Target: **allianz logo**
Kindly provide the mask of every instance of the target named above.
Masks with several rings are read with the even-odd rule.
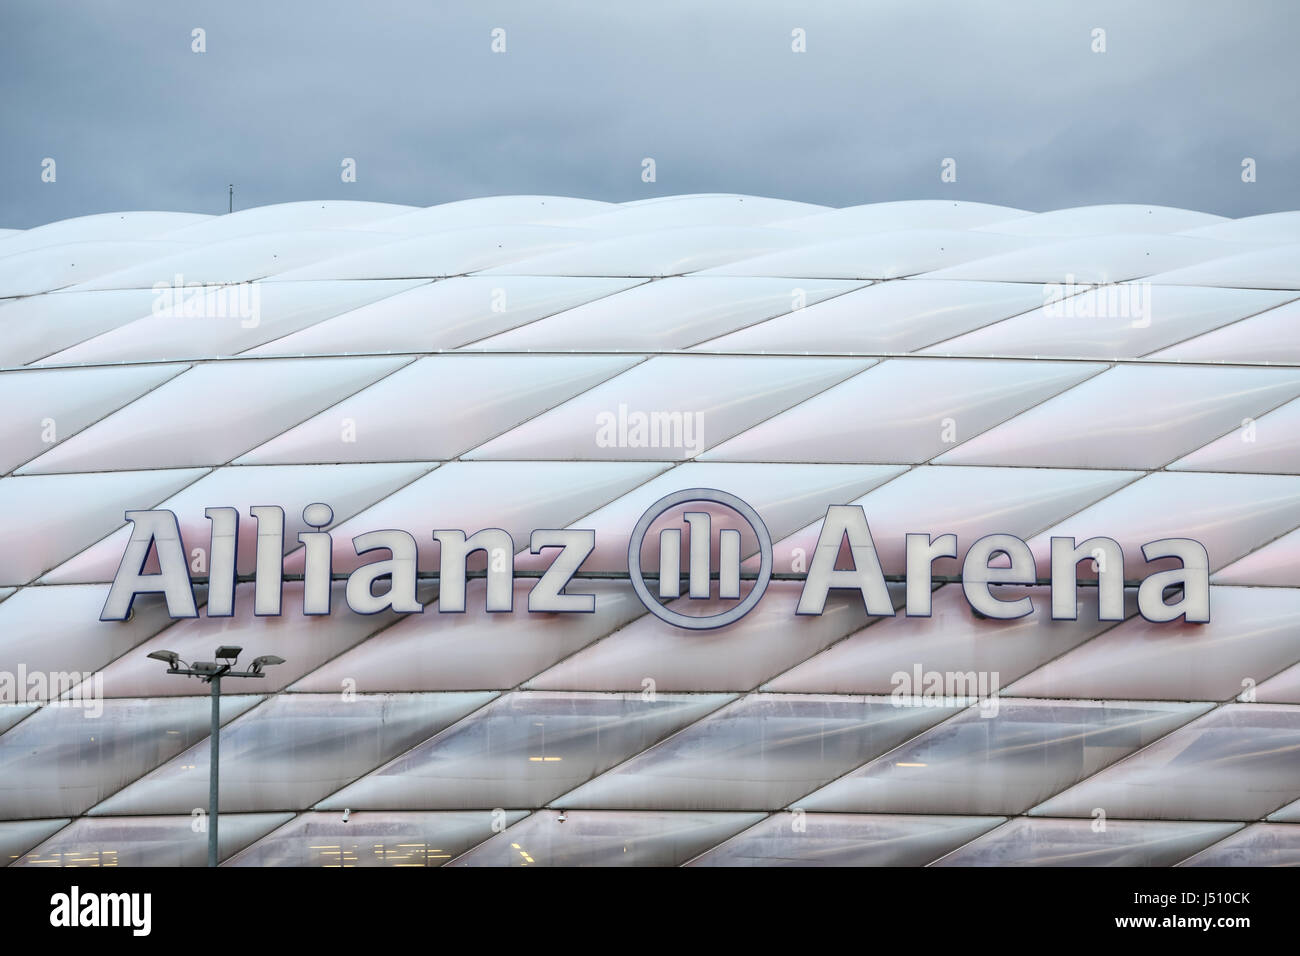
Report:
[[[773,575],[773,546],[768,529],[752,505],[718,489],[691,488],[665,496],[647,509],[628,536],[626,578],[647,610],[668,624],[693,630],[712,629],[739,621],[760,601]],[[1010,534],[986,534],[969,545],[962,560],[960,582],[965,599],[981,618],[1015,620],[1034,613],[1033,598],[999,591],[999,586],[1049,584],[1052,620],[1075,620],[1078,614],[1078,565],[1086,561],[1096,570],[1097,614],[1101,621],[1121,621],[1125,615],[1125,556],[1119,543],[1107,537],[1050,539],[1050,581],[1039,581],[1033,553],[1022,539]],[[795,615],[821,616],[832,590],[857,595],[869,616],[896,616],[864,508],[855,504],[828,507],[806,573],[783,576],[804,581]],[[126,511],[132,531],[99,619],[126,621],[137,595],[163,594],[171,618],[198,617],[195,589],[175,513],[164,509]],[[356,555],[373,557],[346,576],[345,601],[354,613],[425,613],[416,595],[419,552],[416,537],[403,529],[359,533],[350,542]],[[485,578],[487,612],[513,612],[516,544],[507,531],[488,527],[469,534],[456,528],[431,531],[439,547],[437,612],[464,613],[470,556],[481,551],[488,557],[486,571],[472,573]],[[1151,570],[1137,585],[1138,613],[1153,622],[1210,620],[1209,558],[1204,546],[1191,538],[1164,538],[1141,546],[1146,563],[1176,561],[1177,566]],[[537,613],[593,613],[596,595],[580,591],[583,565],[596,546],[594,529],[537,529],[530,534],[529,554],[553,554],[528,595],[527,611]],[[302,512],[308,530],[297,534],[303,559],[302,614],[323,616],[332,613],[335,541],[326,528],[335,517],[327,503],[311,503]],[[280,506],[253,506],[248,510],[256,524],[255,573],[242,579],[253,583],[253,610],[258,617],[282,614],[286,516]],[[220,618],[234,615],[240,514],[235,507],[210,507],[204,513],[211,524],[205,617]],[[930,617],[934,560],[958,558],[957,535],[906,534],[906,617]],[[716,572],[712,550],[714,516],[730,510],[757,543],[749,557],[742,555],[742,530],[720,529]],[[658,573],[642,569],[642,548],[654,524],[658,524]],[[715,613],[688,614],[691,601],[725,605]],[[757,561],[757,571],[742,575],[742,560]],[[159,571],[145,573],[150,554],[156,555]],[[849,555],[848,567],[836,566],[842,553]]]

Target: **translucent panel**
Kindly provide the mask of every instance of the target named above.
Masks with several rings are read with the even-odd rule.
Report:
[[[1193,867],[1262,866],[1300,866],[1300,826],[1262,823],[1248,826],[1186,860],[1180,865]]]
[[[527,815],[525,811],[507,811],[500,817],[489,811],[437,812],[359,812],[350,814],[346,823],[337,812],[305,813],[237,855],[229,866],[378,867],[442,866],[468,849],[496,834],[501,820],[510,825]]]
[[[0,550],[0,584],[24,584],[121,526],[125,509],[149,508],[204,474],[195,468],[163,471],[129,472],[125,471],[0,478],[0,524],[9,540],[23,542],[23,547]],[[116,563],[104,580],[111,580]]]
[[[600,348],[614,350],[667,350],[684,348],[792,311],[805,302],[815,303],[860,287],[859,283],[823,280],[795,281],[772,278],[732,278],[693,276],[648,283],[474,343],[471,347],[498,350],[585,350],[598,343]]]
[[[1097,830],[1091,820],[1037,820],[1021,818],[1013,820],[938,861],[938,866],[1082,866],[1149,867],[1173,865],[1238,829],[1239,823],[1214,823],[1143,822],[1107,819],[1105,830]]]
[[[775,541],[824,516],[827,506],[853,500],[903,472],[902,466],[721,463],[690,462],[670,469],[574,522],[574,526],[596,531],[595,549],[582,567],[589,571],[627,571],[628,533],[648,507],[668,494],[687,488],[711,488],[724,490],[741,498],[757,510]],[[725,522],[737,528],[735,515],[713,506],[691,507],[711,514],[711,531],[716,535]],[[643,556],[647,567],[657,567],[657,534],[648,534]],[[516,566],[537,566],[523,556]],[[788,562],[773,567],[791,568]]]
[[[62,819],[10,821],[0,822],[0,866],[10,865],[19,859],[25,852],[65,826],[70,822],[66,817]]]
[[[958,441],[974,436],[1101,371],[1105,366],[1082,363],[1018,362],[948,359],[893,359],[823,391],[791,409],[762,422],[700,456],[704,460],[866,462],[921,463],[941,453]],[[940,380],[943,388],[930,387]]]
[[[858,235],[877,232],[889,232],[904,229],[967,229],[1033,215],[1027,211],[1008,207],[975,202],[939,200],[907,200],[866,204],[825,211],[799,218],[783,220],[780,225],[784,229],[830,234],[841,233]]]
[[[542,810],[457,859],[454,866],[677,866],[763,818],[757,813],[610,812],[574,811],[561,817],[558,811]]]
[[[833,504],[857,504],[864,508],[879,559],[885,573],[905,574],[905,537],[907,533],[954,534],[958,537],[958,558],[938,558],[933,563],[934,575],[959,574],[966,550],[984,534],[1007,533],[1027,539],[1038,530],[1111,494],[1136,477],[1133,472],[1053,469],[1018,469],[1010,476],[1007,469],[924,466],[913,469],[859,499],[841,499]],[[778,540],[774,532],[774,567],[791,567],[799,548],[805,558],[813,553],[823,525],[820,515],[816,521]],[[1095,534],[1113,533],[1122,526],[1110,525]]]
[[[38,709],[39,705],[34,703],[26,703],[20,704],[0,702],[0,733],[3,733],[20,722]]]
[[[1231,243],[1171,235],[1126,234],[1083,237],[1052,242],[977,260],[928,273],[928,278],[1057,283],[1113,283],[1148,277],[1154,282],[1167,282],[1168,270],[1240,253],[1242,247]],[[1233,284],[1212,281],[1177,283],[1216,286]]]
[[[1088,817],[1094,807],[1104,807],[1109,818],[1256,820],[1300,796],[1300,706],[1229,703],[1033,809],[1035,815]]]
[[[382,223],[384,230],[399,233],[429,233],[480,226],[487,224],[530,223],[562,223],[620,208],[617,204],[587,199],[559,196],[512,195],[484,197],[440,204],[406,213]]]
[[[832,359],[764,358],[759,368],[755,362],[738,356],[658,356],[477,448],[465,458],[570,460],[685,460],[871,365],[869,360]]]
[[[1178,268],[1172,263],[1162,263],[1162,269],[1169,269],[1151,277],[1153,282],[1168,284],[1267,289],[1300,289],[1300,242],[1272,248],[1259,248],[1233,255],[1227,248],[1216,260],[1194,265],[1185,263],[1183,268]]]
[[[587,356],[443,355],[420,359],[237,459],[239,464],[282,464],[306,462],[436,460],[453,458],[520,423],[629,368],[642,357]],[[437,409],[437,414],[400,413],[405,410]]]
[[[184,254],[191,246],[185,243],[150,241],[115,241],[111,242],[77,242],[47,247],[0,257],[0,297],[28,296],[72,286],[105,274],[113,274],[125,267]]]
[[[8,366],[17,366],[38,360],[100,333],[149,314],[156,297],[152,290],[121,290],[95,293],[60,292],[0,302],[0,362]]]
[[[461,229],[414,237],[384,244],[380,247],[353,252],[280,273],[274,277],[276,281],[331,279],[358,279],[457,276],[516,261],[522,258],[569,247],[598,238],[599,234],[591,231],[557,226],[511,224]]]
[[[1111,537],[1123,547],[1126,579],[1144,578],[1155,570],[1178,566],[1176,559],[1163,559],[1149,563],[1142,558],[1142,544],[1172,537],[1186,537],[1200,542],[1208,551],[1211,571],[1217,570],[1276,537],[1281,529],[1300,526],[1300,479],[1294,476],[1228,475],[1156,472],[1054,525],[1028,541],[1041,575],[1050,574],[1050,537],[1069,536],[1080,542],[1094,536]],[[1079,566],[1080,579],[1094,574],[1086,562]]]
[[[538,807],[713,710],[729,699],[728,695],[658,695],[647,701],[642,695],[552,694],[523,692],[506,695],[487,708],[319,803],[319,809],[409,809]]]
[[[1252,216],[1234,220],[1226,220],[1215,224],[1188,230],[1186,234],[1231,241],[1290,243],[1300,242],[1300,211],[1291,211]]]
[[[353,681],[359,692],[512,688],[646,612],[627,583],[577,580],[565,590],[570,594],[584,593],[596,595],[595,613],[529,613],[528,594],[537,581],[522,578],[515,581],[513,612],[486,612],[484,581],[474,579],[467,584],[466,613],[440,614],[433,605],[420,615],[410,615],[302,678],[291,688],[296,691],[337,692],[345,680]],[[641,690],[640,677],[629,689]]]
[[[74,242],[105,240],[116,243],[121,241],[157,238],[179,229],[216,218],[205,214],[153,211],[141,211],[97,214],[61,220],[25,230],[4,230],[4,235],[0,235],[0,256],[7,256],[28,250]]]
[[[1267,819],[1271,821],[1282,822],[1300,823],[1300,800],[1284,807],[1269,815]]]
[[[1137,357],[1280,304],[1286,293],[1173,286],[1154,286],[1143,282],[1065,290],[1065,297],[1020,315],[931,346],[925,352],[956,355],[1013,355],[1037,358],[1054,356],[1099,358]],[[1058,293],[1045,291],[1041,299]]]
[[[1295,332],[1300,319],[1300,302],[1293,302],[1223,328],[1197,336],[1152,354],[1150,358],[1195,362],[1235,362],[1258,363],[1264,356],[1269,363],[1300,363],[1300,337]]]
[[[209,734],[212,702],[206,696],[161,700],[104,700],[99,718],[93,717],[94,711],[80,707],[47,706],[0,736],[0,816],[10,818],[77,815]],[[260,699],[252,696],[222,695],[221,720],[225,723],[254,705]],[[207,764],[203,763],[203,793],[177,811],[188,814],[193,807],[206,805]]]
[[[422,284],[409,291],[345,313],[249,351],[249,355],[301,355],[342,353],[431,351],[454,348],[634,286],[646,280],[497,276],[489,278],[463,277]]]
[[[274,616],[254,616],[253,583],[236,585],[234,616],[221,618],[201,617],[177,621],[148,642],[103,668],[101,692],[108,697],[190,695],[203,692],[204,686],[196,681],[184,681],[166,673],[166,668],[146,655],[158,650],[171,650],[186,661],[211,660],[213,649],[225,643],[250,649],[246,663],[259,655],[277,655],[286,662],[267,669],[264,679],[227,678],[222,687],[228,692],[269,693],[277,691],[403,617],[388,611],[372,614],[357,614],[346,611],[345,582],[335,582],[332,588],[332,616],[303,616],[303,584],[285,581],[282,591],[282,613]],[[379,687],[344,684],[340,677],[320,689],[337,694],[348,687],[367,693]],[[125,628],[128,624],[103,625],[96,620],[99,611],[97,607],[84,620],[98,624],[100,640],[105,642],[104,631]],[[131,623],[139,617],[138,609]]]
[[[779,223],[829,211],[827,206],[763,197],[729,194],[697,194],[662,197],[625,203],[600,212],[582,223],[597,228],[630,232],[693,226],[737,226]]]
[[[793,352],[836,353],[906,352],[1041,305],[1042,291],[1022,284],[924,280],[910,280],[902,282],[882,282],[839,296],[702,343],[696,349],[729,352]]]
[[[1229,472],[1257,472],[1281,474],[1300,474],[1300,401],[1292,401],[1256,419],[1246,418],[1236,429],[1168,466],[1170,470]]]
[[[527,550],[532,530],[565,527],[583,515],[650,478],[660,466],[628,462],[589,463],[565,462],[527,464],[515,462],[455,462],[444,465],[357,515],[332,527],[334,573],[343,573],[374,560],[374,555],[359,558],[351,542],[355,535],[382,529],[403,529],[415,537],[419,551],[419,570],[434,572],[439,570],[440,545],[431,538],[434,529],[455,529],[470,534],[485,528],[500,528],[512,536],[516,550]],[[300,547],[285,560],[286,573],[303,573],[303,551]],[[482,551],[470,556],[472,567],[484,568]]]
[[[691,866],[921,866],[976,838],[1005,820],[1001,817],[977,817],[809,813],[797,818],[800,826],[794,827],[795,816],[784,813],[771,816],[734,838],[691,861]]]
[[[42,364],[64,364],[177,358],[205,358],[231,356],[273,339],[319,323],[339,314],[394,295],[417,285],[420,280],[378,281],[359,282],[245,283],[210,287],[206,290],[163,289],[157,293],[148,315],[44,358]]]
[[[942,586],[932,594],[931,616],[880,618],[864,629],[770,681],[763,689],[780,692],[896,694],[909,696],[922,694],[931,674],[959,676],[966,684],[959,696],[994,693],[1036,667],[1114,626],[1114,622],[1098,621],[1096,592],[1080,589],[1076,621],[1052,620],[1049,587],[999,587],[995,593],[1004,601],[1029,596],[1034,605],[1032,614],[1013,620],[993,620],[975,615],[959,584]],[[1126,596],[1126,614],[1135,612],[1135,594],[1131,589]],[[848,598],[860,606],[861,598],[853,593]],[[985,687],[979,688],[979,675],[984,675]]]
[[[525,259],[486,271],[482,274],[657,277],[681,275],[806,242],[808,237],[795,233],[760,227],[733,227],[691,226],[636,233]]]
[[[552,690],[642,690],[646,678],[653,680],[656,691],[752,690],[768,677],[795,664],[861,626],[868,620],[860,597],[831,596],[823,614],[800,622],[798,640],[791,640],[791,623],[802,587],[798,582],[771,582],[762,601],[739,622],[702,633],[666,627],[660,620],[647,614],[594,645],[562,661],[525,684],[530,688]],[[734,603],[714,599],[701,603],[698,613],[718,613]],[[687,614],[688,597],[668,604],[674,610]],[[898,607],[904,602],[901,589],[891,591]]]
[[[19,866],[91,867],[140,866],[157,867],[206,866],[208,857],[208,833],[194,830],[192,815],[156,816],[113,818],[80,818],[15,863]],[[246,814],[222,814],[218,823],[218,860],[223,860],[293,817],[288,813]]]
[[[760,694],[745,697],[552,803],[573,808],[722,809],[776,809],[795,801],[811,790],[895,746],[953,713],[953,708],[899,708],[882,698]]]
[[[1158,738],[1206,711],[1210,704],[1100,703],[1077,701],[1034,701],[1004,697],[969,709],[800,801],[807,810],[982,814],[1017,814]],[[895,697],[901,708],[933,709],[941,698]]]
[[[1257,416],[1300,394],[1300,371],[1267,369],[1117,366],[937,458],[940,463],[1109,468],[1157,468],[1218,437],[1241,423],[1243,418]]]
[[[932,271],[976,259],[1012,251],[1028,245],[1025,241],[990,233],[951,230],[907,229],[831,240],[765,254],[701,271],[703,275],[766,276],[809,277],[827,279],[892,279]]]
[[[103,515],[108,519],[128,508],[162,507],[175,514],[186,554],[192,554],[194,548],[210,549],[212,523],[204,514],[209,507],[235,507],[239,512],[237,566],[240,575],[255,572],[257,523],[249,510],[254,505],[272,503],[284,508],[285,551],[299,548],[297,534],[310,529],[301,518],[304,506],[320,501],[332,506],[337,524],[429,470],[430,464],[401,464],[243,467],[218,469],[193,482],[202,472],[165,471],[145,474],[176,478],[164,494],[165,500],[140,494]],[[97,535],[87,535],[83,543],[97,542],[43,578],[45,584],[112,582],[131,534],[131,527],[121,518],[105,521]],[[144,568],[147,573],[158,572],[156,556],[151,555]],[[62,476],[53,476],[39,480],[56,483],[63,480]],[[166,495],[179,484],[188,485],[173,496]],[[193,484],[179,480],[186,475]]]
[[[1300,663],[1290,667],[1271,678],[1259,683],[1258,688],[1247,686],[1238,697],[1239,700],[1248,700],[1253,693],[1255,700],[1266,703],[1287,703],[1300,704]]]
[[[50,450],[20,470],[24,474],[139,468],[191,467],[202,464],[220,465],[400,367],[405,360],[395,358],[275,360],[217,362],[196,366]]]
[[[358,695],[346,701],[338,695],[278,695],[222,730],[219,805],[226,812],[265,811],[306,807],[398,753],[407,750],[492,699],[492,693],[392,695]],[[206,739],[93,808],[96,815],[184,813],[207,804],[210,756]]]
[[[1049,697],[1130,698],[1180,700],[1228,700],[1300,659],[1300,648],[1295,641],[1295,623],[1300,617],[1300,589],[1211,587],[1211,622],[1193,625],[1183,622],[1153,623],[1136,616],[1048,664],[1009,687],[1009,694]]]
[[[41,677],[18,682],[19,700],[50,700],[73,688],[105,666],[171,623],[161,594],[140,595],[134,602],[130,619],[109,627],[98,620],[109,590],[103,585],[78,585],[61,587],[27,587],[0,605],[0,669],[15,674],[22,668],[27,674]],[[175,693],[199,694],[196,684],[185,688],[185,682],[167,678]],[[5,679],[0,676],[0,701],[14,698],[5,694]],[[155,660],[151,669],[163,670]],[[103,692],[103,678],[99,677],[99,691]],[[206,655],[216,644],[203,648]]]
[[[54,370],[11,371],[0,374],[0,406],[6,409],[5,417],[0,420],[0,473],[7,472],[31,459],[184,370],[184,365]]]
[[[202,222],[177,228],[169,237],[209,243],[232,239],[256,236],[271,232],[298,230],[364,229],[387,228],[388,220],[400,220],[418,209],[413,206],[378,202],[343,200],[316,200],[274,204],[239,210],[227,215],[205,217]]]
[[[1178,232],[1230,221],[1221,216],[1173,207],[1132,204],[1104,204],[1063,209],[1027,216],[983,228],[998,232],[1026,236],[1106,235],[1118,233],[1159,233]]]
[[[75,287],[79,291],[107,289],[152,288],[158,283],[172,284],[181,275],[183,282],[216,283],[248,282],[268,277],[309,263],[393,241],[397,237],[384,233],[340,230],[330,231],[312,231],[262,232],[211,243],[183,251],[166,250],[134,265],[100,275]],[[209,228],[205,222],[196,229]]]

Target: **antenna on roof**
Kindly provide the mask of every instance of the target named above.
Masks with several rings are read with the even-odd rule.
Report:
[[[229,198],[228,213],[233,213],[233,184],[228,185],[228,194]]]

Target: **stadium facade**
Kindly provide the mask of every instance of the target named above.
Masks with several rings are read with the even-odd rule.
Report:
[[[751,196],[701,194],[618,204],[559,197],[493,197],[424,208],[338,201],[281,204],[219,216],[150,212],[97,215],[0,233],[0,859],[11,865],[202,865],[206,859],[209,700],[205,683],[169,674],[151,652],[207,661],[223,643],[282,660],[259,679],[226,679],[222,696],[220,857],[224,865],[1267,865],[1300,863],[1300,211],[1238,219],[1158,206],[1110,205],[1038,213],[977,203],[923,201],[831,208]]]

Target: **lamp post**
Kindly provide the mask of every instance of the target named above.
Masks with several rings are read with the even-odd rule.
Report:
[[[261,678],[266,676],[264,667],[284,663],[284,659],[274,655],[267,655],[256,658],[246,672],[233,670],[242,647],[222,644],[215,652],[216,661],[187,664],[174,652],[166,650],[154,651],[146,656],[168,664],[167,673],[199,678],[211,686],[210,770],[209,785],[208,840],[208,866],[215,867],[218,863],[218,811],[219,753],[219,706],[221,677]]]

